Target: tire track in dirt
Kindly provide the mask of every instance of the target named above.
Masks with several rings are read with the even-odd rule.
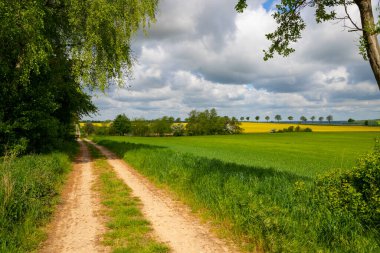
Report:
[[[122,160],[118,158],[111,152],[105,148],[90,141],[86,140],[100,150],[107,158],[108,162],[113,168],[117,174],[132,190],[134,196],[138,197],[143,205],[142,210],[143,214],[151,223],[153,228],[160,240],[168,244],[171,248],[173,252],[183,253],[184,252],[188,253],[239,252],[235,247],[216,237],[211,233],[209,228],[205,224],[201,224],[197,218],[192,215],[190,209],[181,203],[172,199],[162,190],[158,189],[144,177],[137,172]]]
[[[48,240],[42,245],[40,253],[66,253],[71,252],[75,253],[104,252],[108,250],[100,244],[99,239],[101,235],[105,232],[105,228],[99,214],[101,207],[99,199],[92,188],[96,177],[93,172],[90,155],[88,149],[83,141],[79,141],[80,147],[80,154],[75,161],[73,168],[63,192],[62,197],[62,203],[58,205],[57,212],[54,217],[52,222],[48,227]]]

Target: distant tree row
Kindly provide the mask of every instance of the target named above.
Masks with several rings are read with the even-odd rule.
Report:
[[[90,122],[87,122],[82,128],[83,132],[88,135],[92,134],[103,135],[122,135],[145,136],[162,136],[171,135],[175,136],[192,135],[205,135],[228,134],[237,134],[242,132],[239,121],[234,117],[230,118],[227,116],[219,116],[214,108],[202,112],[194,110],[189,113],[189,117],[185,120],[186,124],[182,123],[180,118],[175,119],[172,117],[165,116],[154,120],[146,120],[142,118],[131,120],[124,114],[118,115],[110,125],[104,124],[101,126],[96,126]]]
[[[282,120],[282,116],[278,114],[276,115],[275,115],[274,119],[278,122]],[[333,116],[332,115],[328,115],[326,118],[326,119],[329,123],[333,120]],[[308,119],[304,116],[301,116],[300,119],[300,121],[305,122],[307,122]],[[248,122],[250,118],[251,117],[240,117],[240,121],[244,121],[245,118]],[[289,116],[287,117],[289,121],[293,121],[294,119],[294,117],[293,116]],[[310,119],[313,123],[316,118],[315,116],[311,116]],[[270,120],[270,116],[265,116],[265,120],[268,122]],[[325,118],[324,117],[320,117],[318,118],[320,122],[324,121]],[[260,118],[260,116],[255,116],[255,120],[258,122]],[[348,122],[354,122],[350,118]]]

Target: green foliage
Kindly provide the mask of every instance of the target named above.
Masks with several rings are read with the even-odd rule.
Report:
[[[264,50],[264,61],[273,58],[275,52],[285,57],[294,52],[294,48],[291,47],[291,44],[297,42],[302,37],[301,34],[306,27],[304,19],[302,16],[302,11],[307,8],[315,8],[315,19],[317,23],[319,23],[334,20],[343,21],[346,28],[346,22],[351,23],[353,27],[352,31],[361,31],[360,25],[358,26],[353,23],[347,9],[351,5],[355,4],[360,8],[364,8],[358,3],[362,1],[321,0],[313,0],[309,1],[297,0],[281,0],[277,5],[272,15],[278,26],[274,32],[266,34],[266,38],[272,42],[268,50]],[[365,60],[369,60],[367,54],[369,47],[367,40],[362,35],[359,44],[359,52]],[[379,34],[380,26],[378,21],[377,24],[362,24],[363,30],[370,34]],[[248,7],[246,0],[239,0],[235,7],[236,11],[241,13]],[[346,9],[346,16],[341,16],[337,15],[337,8],[342,8]],[[380,8],[376,8],[377,12]],[[363,12],[368,10],[363,10]]]
[[[150,132],[149,124],[145,119],[139,118],[141,119],[134,119],[132,122],[132,135],[135,136],[149,136]]]
[[[199,112],[195,110],[191,111],[188,118],[186,120],[187,124],[186,127],[186,131],[188,135],[205,135],[226,134],[234,134],[241,133],[242,129],[238,126],[241,125],[235,117],[230,118],[226,116],[222,117],[218,115],[215,109],[207,110],[203,112]]]
[[[163,136],[166,134],[170,134],[172,133],[172,129],[171,127],[174,122],[174,118],[173,117],[169,117],[165,116],[164,117],[157,119],[152,122],[150,126],[151,130],[151,134],[152,133],[156,135]]]
[[[274,129],[270,132],[273,133],[279,133],[296,132],[312,132],[312,129],[308,127],[306,128],[302,128],[299,126],[293,127],[295,126],[290,126],[287,128],[281,129],[276,131],[276,129]]]
[[[282,119],[281,115],[275,115],[275,119],[279,122],[281,119],[282,121]]]
[[[54,153],[47,155],[31,155],[9,160],[6,156],[4,161],[0,163],[0,252],[29,252],[35,249],[44,238],[44,233],[39,228],[47,222],[53,211],[54,205],[57,201],[59,190],[71,166],[69,158],[67,154],[59,153]],[[70,152],[77,150],[76,146],[66,146],[72,150]]]
[[[154,20],[157,0],[129,1],[124,0],[106,1],[100,0],[18,1],[0,0],[0,98],[0,152],[4,152],[4,146],[11,146],[17,144],[21,138],[26,138],[28,142],[28,151],[42,151],[51,149],[56,143],[68,138],[72,133],[73,123],[82,116],[97,111],[87,94],[82,91],[84,87],[105,89],[110,83],[121,83],[123,71],[129,75],[133,61],[131,54],[131,37],[136,33],[140,26],[145,27]]]
[[[352,123],[356,121],[355,120],[351,118],[349,118],[348,121],[348,123]]]
[[[128,117],[124,114],[119,114],[121,115],[117,115],[113,122],[111,126],[111,132],[117,135],[124,135],[131,132],[131,128],[132,126],[131,122]]]
[[[356,166],[351,170],[341,173],[334,171],[319,178],[317,184],[321,194],[325,197],[330,209],[336,212],[350,212],[355,217],[361,221],[365,226],[376,229],[380,233],[380,149],[376,149],[375,151],[364,156],[359,159]]]

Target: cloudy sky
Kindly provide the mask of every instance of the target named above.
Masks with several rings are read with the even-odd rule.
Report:
[[[335,119],[345,120],[350,117],[356,119],[380,118],[380,93],[368,63],[362,59],[358,52],[358,34],[348,32],[338,23],[315,24],[312,11],[304,13],[307,26],[302,39],[295,45],[296,53],[286,58],[278,56],[268,62],[263,61],[263,50],[268,48],[269,44],[264,35],[275,30],[276,25],[271,16],[272,0],[248,0],[249,8],[242,14],[236,13],[234,9],[237,0],[160,0],[157,21],[148,31],[148,37],[140,33],[133,41],[134,54],[137,60],[134,70],[133,79],[127,82],[128,88],[112,88],[105,94],[97,94],[93,100],[99,109],[99,114],[92,116],[92,120],[113,119],[117,114],[124,113],[131,118],[144,117],[148,119],[161,117],[165,115],[185,118],[190,110],[202,110],[215,107],[220,115],[253,117],[259,115],[263,119],[267,114],[272,118],[278,113],[284,118],[292,114],[297,120],[301,116],[326,116],[332,114]],[[352,15],[358,17],[357,8],[351,8]]]

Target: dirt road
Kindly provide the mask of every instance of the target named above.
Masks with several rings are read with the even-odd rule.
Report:
[[[170,198],[166,193],[152,185],[147,179],[142,176],[129,166],[122,160],[117,158],[113,153],[102,147],[90,142],[98,148],[108,159],[109,164],[112,166],[118,175],[132,190],[134,195],[140,199],[143,205],[142,210],[144,215],[151,223],[153,228],[161,241],[166,242],[171,248],[173,252],[185,253],[226,252],[237,252],[237,250],[228,245],[223,241],[215,237],[205,225],[200,223],[191,213],[188,207]]]
[[[69,177],[68,182],[63,192],[62,200],[62,204],[59,205],[53,221],[49,227],[48,239],[41,248],[40,252],[45,253],[66,253],[71,252],[75,253],[104,252],[108,251],[99,242],[99,237],[105,230],[98,213],[100,209],[100,202],[92,188],[95,177],[92,168],[89,152],[85,144],[80,140],[80,154],[75,162],[73,170]]]

